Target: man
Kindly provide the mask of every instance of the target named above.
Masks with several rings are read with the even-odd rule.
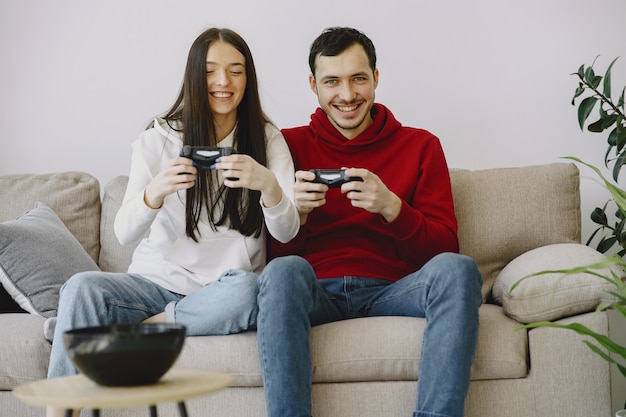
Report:
[[[272,256],[293,255],[274,258],[259,277],[258,345],[269,417],[310,417],[312,376],[309,334],[311,326],[349,318],[375,316],[409,316],[426,318],[415,417],[462,417],[476,344],[482,279],[474,261],[458,253],[457,224],[454,212],[448,168],[438,139],[427,131],[402,126],[387,108],[374,102],[379,73],[376,67],[375,47],[367,36],[353,28],[329,28],[312,43],[309,57],[311,90],[317,95],[320,106],[312,116],[310,125],[282,130],[294,158],[296,170],[295,199],[301,218],[301,231],[288,245],[272,244]],[[336,190],[315,181],[316,175],[310,169],[350,167],[344,173],[351,179]]]

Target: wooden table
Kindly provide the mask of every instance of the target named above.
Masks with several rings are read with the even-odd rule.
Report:
[[[72,410],[91,409],[93,417],[98,417],[102,408],[116,408],[149,405],[151,417],[157,417],[156,404],[164,402],[177,402],[179,411],[181,417],[188,417],[184,401],[189,398],[209,394],[227,387],[232,381],[232,376],[225,374],[198,370],[172,369],[167,373],[156,383],[151,385],[110,387],[97,384],[81,374],[37,381],[23,384],[13,390],[14,395],[24,402],[36,406],[53,406],[65,409],[68,417],[72,415]]]

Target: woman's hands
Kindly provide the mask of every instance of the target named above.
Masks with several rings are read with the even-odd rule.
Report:
[[[221,157],[212,168],[220,171],[224,179],[224,185],[233,188],[246,188],[261,191],[263,205],[269,208],[277,205],[282,200],[282,190],[273,172],[255,161],[252,157],[242,154],[236,154],[228,156]],[[197,170],[191,159],[184,157],[176,157],[167,162],[165,166],[146,187],[144,193],[144,203],[155,210],[161,207],[167,195],[190,188],[195,185]]]
[[[197,169],[193,164],[191,159],[183,157],[177,157],[168,161],[165,166],[152,180],[144,190],[144,201],[147,206],[154,209],[160,208],[163,204],[165,197],[170,194],[193,187],[195,184]]]
[[[276,206],[282,200],[282,190],[273,172],[259,163],[248,155],[242,154],[232,154],[234,155],[224,156],[219,158],[213,168],[219,170],[224,178],[224,185],[233,188],[244,188],[261,191],[262,205],[268,208]]]

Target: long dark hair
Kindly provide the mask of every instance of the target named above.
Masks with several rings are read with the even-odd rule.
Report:
[[[214,146],[217,142],[216,131],[213,114],[209,104],[206,74],[206,53],[214,41],[222,41],[232,45],[244,56],[247,81],[243,98],[237,109],[237,122],[234,134],[234,146],[238,153],[247,154],[265,167],[267,163],[265,135],[265,125],[269,120],[262,110],[255,67],[250,49],[241,36],[229,29],[211,28],[199,35],[193,43],[189,52],[182,87],[177,99],[164,118],[170,126],[178,128],[182,133],[184,145],[201,146]],[[199,231],[198,226],[203,206],[205,208],[212,228],[225,225],[247,236],[260,236],[263,224],[263,214],[259,203],[260,191],[238,188],[229,188],[223,185],[217,188],[217,171],[199,171],[195,186],[186,191],[186,235],[198,242]]]

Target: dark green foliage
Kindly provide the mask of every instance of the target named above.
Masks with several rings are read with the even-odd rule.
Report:
[[[599,119],[587,124],[587,130],[596,133],[601,133],[608,131],[606,151],[604,161],[607,168],[612,165],[612,178],[617,184],[622,167],[626,164],[626,138],[625,95],[626,87],[622,88],[620,95],[616,102],[612,97],[611,71],[618,58],[614,58],[603,76],[597,75],[593,68],[595,61],[587,68],[583,63],[574,75],[578,77],[579,83],[572,100],[572,105],[576,105],[577,99],[582,98],[578,105],[578,121],[581,131],[585,129],[585,124],[596,108]],[[624,230],[626,221],[626,206],[615,200],[616,192],[623,196],[624,192],[617,186],[602,178],[613,197],[602,207],[596,207],[591,214],[591,219],[598,227],[587,241],[588,246],[595,240],[599,241],[595,248],[602,253],[605,253],[618,244],[618,254],[623,258],[626,254],[626,234]],[[618,206],[615,214],[611,216],[606,214],[610,204]]]

